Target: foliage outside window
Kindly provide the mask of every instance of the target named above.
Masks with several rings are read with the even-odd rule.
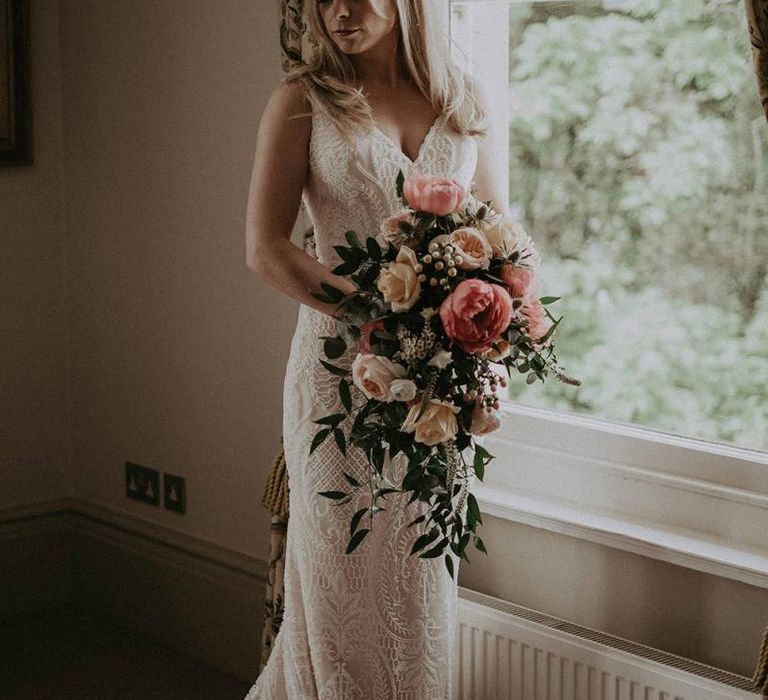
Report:
[[[555,317],[565,316],[558,342],[558,360],[584,382],[578,389],[559,383],[510,383],[509,398],[523,404],[573,412],[685,436],[768,451],[768,131],[756,96],[742,0],[606,0],[559,2],[509,2],[510,206],[534,238],[542,256],[542,294],[564,296],[549,308]],[[464,12],[482,12],[483,0],[453,1],[451,11],[458,20]]]

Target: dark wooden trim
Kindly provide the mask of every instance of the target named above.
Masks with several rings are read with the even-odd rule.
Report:
[[[9,85],[10,89],[9,115],[11,128],[10,139],[0,138],[0,166],[33,164],[32,115],[31,94],[30,5],[29,0],[0,0],[0,11],[7,12],[10,65]],[[7,47],[0,47],[1,51]]]

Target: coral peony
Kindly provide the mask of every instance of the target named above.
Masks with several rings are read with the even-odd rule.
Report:
[[[452,293],[443,300],[439,312],[446,334],[461,348],[467,352],[483,352],[489,349],[494,341],[510,324],[513,314],[512,299],[503,287],[473,278],[459,283]]]

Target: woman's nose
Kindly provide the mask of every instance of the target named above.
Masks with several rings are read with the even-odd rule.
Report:
[[[348,4],[347,0],[340,0],[336,9],[336,13],[338,18],[347,17],[349,16],[349,11]]]

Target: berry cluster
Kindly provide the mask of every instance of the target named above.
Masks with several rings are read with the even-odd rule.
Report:
[[[458,389],[456,393],[461,394],[461,399],[466,403],[476,402],[481,405],[498,410],[500,406],[498,395],[498,389],[500,385],[504,389],[507,385],[507,378],[497,375],[494,371],[487,367],[478,367],[478,377],[480,390],[473,388],[463,392]]]
[[[457,267],[462,261],[462,256],[456,252],[453,245],[433,241],[428,246],[429,252],[422,256],[420,264],[416,266],[415,271],[419,274],[418,278],[420,282],[425,283],[428,279],[428,284],[434,287],[440,285],[447,288],[449,284],[449,277],[457,276]],[[429,277],[425,271],[426,267],[431,267]]]

